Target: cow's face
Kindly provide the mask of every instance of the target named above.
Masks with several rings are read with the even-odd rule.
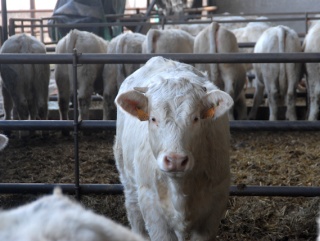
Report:
[[[136,88],[135,90],[124,93],[117,98],[116,103],[125,111],[142,121],[148,121],[148,126],[149,142],[158,166],[160,170],[172,176],[181,176],[192,169],[195,164],[194,149],[201,137],[205,132],[204,128],[208,127],[204,123],[220,117],[232,106],[233,102],[231,97],[226,93],[216,89],[208,92],[205,87],[193,84],[186,80],[182,79],[177,83],[165,80],[165,84],[147,89]]]

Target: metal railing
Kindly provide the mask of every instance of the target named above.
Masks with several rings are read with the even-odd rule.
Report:
[[[115,130],[116,121],[86,121],[78,122],[77,111],[74,112],[74,121],[0,121],[0,130],[8,129],[13,130],[39,129],[44,130],[61,130],[65,129],[74,131],[74,143],[75,159],[74,170],[75,176],[73,184],[54,184],[42,183],[38,184],[18,183],[0,183],[0,193],[44,193],[51,192],[54,186],[61,186],[64,192],[69,193],[75,193],[77,198],[80,199],[80,194],[100,193],[103,194],[121,194],[123,190],[122,185],[118,184],[114,185],[108,184],[80,184],[79,177],[79,157],[78,134],[80,130],[95,129]],[[75,49],[73,54],[0,54],[0,64],[9,63],[15,64],[24,63],[56,63],[72,64],[74,77],[72,78],[75,85],[77,81],[76,71],[78,64],[99,63],[144,63],[152,57],[160,55],[148,54],[79,54]],[[208,54],[160,54],[164,57],[188,63],[236,63],[241,62],[250,63],[257,62],[262,63],[283,62],[287,63],[294,62],[320,62],[320,53],[310,53],[256,54],[216,54],[212,55]],[[231,121],[230,124],[231,131],[245,131],[249,130],[254,131],[320,131],[320,121],[311,122],[307,121],[277,121],[273,122],[265,121]],[[307,187],[293,186],[287,187],[283,186],[279,187],[265,186],[251,186],[242,185],[230,187],[230,194],[237,196],[304,196],[309,197],[320,196],[320,187]],[[74,88],[74,96],[75,110],[77,109],[77,88]]]

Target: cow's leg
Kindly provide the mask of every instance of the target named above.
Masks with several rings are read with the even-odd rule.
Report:
[[[316,89],[311,89],[310,87],[309,96],[309,112],[308,119],[309,121],[313,121],[318,120],[319,111],[320,103],[320,86]]]
[[[174,231],[170,228],[168,223],[163,216],[163,214],[160,209],[157,205],[157,201],[153,199],[153,195],[150,195],[153,191],[145,187],[139,188],[139,197],[140,209],[142,213],[151,241],[164,241],[162,240],[179,241]]]
[[[244,90],[242,90],[235,104],[235,111],[237,115],[237,119],[240,120],[246,120],[247,118],[247,108],[245,94]]]
[[[296,88],[298,81],[299,76],[291,76],[291,74],[289,72],[287,75],[288,85],[288,87],[286,95],[286,104],[287,108],[286,113],[286,119],[292,121],[297,120],[296,109]],[[290,68],[290,72],[294,73],[295,73],[293,69],[292,71]]]
[[[115,120],[116,118],[116,107],[114,103],[119,87],[117,80],[118,77],[116,76],[117,70],[117,65],[113,64],[107,64],[104,66],[103,73],[103,120],[108,120],[112,119]]]
[[[2,87],[3,105],[4,106],[5,116],[5,120],[10,120],[12,119],[11,114],[12,116],[13,105],[13,101],[10,94],[9,93],[7,89],[3,86]],[[11,134],[11,131],[7,130],[4,130],[4,134],[8,136],[12,135]]]
[[[254,79],[255,89],[253,100],[253,105],[250,111],[248,119],[252,120],[256,119],[258,109],[263,100],[264,90],[265,87],[263,82],[263,78],[261,74],[262,73],[256,73],[256,78]]]
[[[235,97],[234,90],[232,83],[232,81],[228,79],[227,79],[223,82],[225,83],[225,87],[224,91],[228,93],[232,98],[236,103]],[[232,106],[229,111],[228,116],[229,114],[229,120],[234,120],[234,111],[235,107],[233,106]]]
[[[70,97],[71,90],[68,72],[68,66],[64,66],[59,64],[60,65],[56,65],[55,74],[55,78],[57,86],[59,98],[58,99],[60,118],[60,120],[68,120],[68,116]]]
[[[133,232],[134,232],[143,236],[146,237],[148,236],[145,226],[145,224],[139,205],[137,197],[137,192],[135,188],[127,187],[125,189],[125,206],[127,211],[128,219],[132,228]]]
[[[23,92],[20,92],[20,94],[22,95],[18,96],[17,95],[13,97],[13,101],[19,118],[19,120],[28,120],[29,118],[29,112],[27,99],[25,97]],[[19,131],[20,138],[24,138],[29,136],[30,132],[28,131]]]
[[[192,231],[191,236],[191,241],[196,241],[201,240],[212,241],[217,240],[216,237],[218,232],[220,221],[224,214],[226,209],[227,209],[227,205],[229,197],[229,189],[230,181],[229,177],[225,179],[210,192],[210,194],[212,197],[212,202],[211,207],[210,214],[207,218],[202,220],[202,222],[196,224],[194,231]]]
[[[267,88],[268,97],[269,113],[269,119],[270,121],[274,121],[278,119],[278,108],[279,92],[275,83],[277,82],[274,80],[272,80]]]
[[[309,121],[313,121],[318,120],[319,109],[320,103],[320,89],[319,70],[318,64],[311,63],[307,63],[306,65],[307,71],[307,78],[308,96],[309,106],[308,115],[308,119]]]
[[[7,89],[3,86],[2,89],[3,100],[5,115],[5,120],[11,120],[12,111],[13,107],[13,101],[10,94],[9,93]]]
[[[79,111],[79,121],[84,120],[89,120],[89,111],[91,104],[91,96],[93,92],[93,86],[88,86],[86,87],[83,86],[79,87],[78,95]]]

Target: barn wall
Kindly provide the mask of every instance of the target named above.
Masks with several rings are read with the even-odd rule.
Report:
[[[219,7],[215,13],[221,13],[228,12],[233,14],[242,13],[259,13],[261,16],[264,13],[282,13],[305,12],[311,12],[320,11],[320,0],[214,0],[213,4]],[[276,23],[289,26],[293,28],[298,32],[305,32],[305,23],[302,21],[288,21],[286,22],[278,22]]]

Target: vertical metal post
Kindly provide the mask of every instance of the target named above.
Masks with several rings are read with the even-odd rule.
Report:
[[[149,17],[149,16],[151,13],[152,9],[153,9],[156,2],[156,0],[153,0],[151,4],[148,6],[145,17]],[[141,31],[142,27],[142,25],[138,25],[135,30],[135,32],[139,32],[138,33]],[[146,19],[142,21],[146,22],[148,20]]]
[[[35,18],[35,11],[34,13],[35,7],[35,0],[30,0],[30,18]]]
[[[40,28],[40,38],[42,43],[44,43],[44,36],[43,25],[43,21],[41,18],[40,23],[41,27]]]
[[[2,18],[2,37],[1,42],[4,43],[8,38],[8,31],[7,14],[7,9],[6,0],[1,0],[1,4]]]
[[[308,17],[308,13],[306,11],[305,16],[305,32],[307,35],[308,31],[308,19],[309,21]]]
[[[74,95],[73,99],[74,105],[74,122],[73,120],[74,126],[74,134],[73,132],[74,138],[74,157],[75,165],[74,163],[75,185],[75,191],[76,199],[80,201],[80,183],[79,179],[80,177],[80,173],[79,168],[80,170],[79,163],[79,152],[78,129],[78,123],[79,125],[78,118],[78,108],[77,87],[77,57],[78,57],[76,49],[73,49],[73,77]]]

